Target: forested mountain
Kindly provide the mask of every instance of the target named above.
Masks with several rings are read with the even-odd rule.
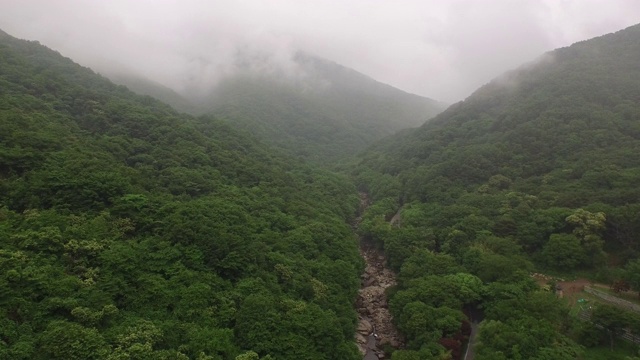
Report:
[[[352,304],[358,288],[361,262],[348,222],[354,215],[358,200],[354,187],[342,177],[316,169],[273,151],[268,146],[212,117],[196,118],[181,114],[149,97],[138,96],[36,42],[20,41],[0,31],[0,318],[0,359],[259,359],[358,359],[353,339],[356,317]]]
[[[226,119],[238,126],[293,154],[314,162],[324,163],[354,155],[373,142],[404,128],[417,127],[444,109],[444,104],[430,99],[407,93],[372,79],[355,71],[329,61],[301,53],[295,57],[295,70],[266,73],[243,70],[221,82],[210,96],[200,103],[204,110]]]
[[[151,96],[170,105],[176,110],[195,115],[210,114],[229,122],[235,127],[248,132],[274,146],[303,159],[323,164],[353,156],[374,142],[405,128],[417,127],[446,108],[444,103],[405,92],[380,82],[339,64],[303,53],[298,53],[289,65],[282,68],[275,65],[256,70],[251,59],[239,62],[237,71],[221,80],[210,92],[201,90],[188,90],[189,95],[181,95],[162,85],[128,72],[113,72],[106,75],[115,83],[124,85],[136,93]]]
[[[203,111],[200,107],[172,89],[154,81],[136,75],[129,71],[113,71],[102,75],[104,75],[113,82],[117,84],[126,86],[130,90],[138,94],[150,96],[174,108],[175,110],[193,115],[202,115]]]
[[[357,315],[353,308],[363,267],[350,226],[359,202],[356,189],[346,177],[305,164],[301,159],[322,163],[344,158],[401,129],[419,125],[439,111],[440,103],[401,92],[334,63],[303,54],[297,55],[294,73],[238,72],[193,107],[171,91],[144,80],[126,80],[135,88],[171,102],[180,111],[209,113],[199,117],[183,114],[148,96],[138,96],[36,42],[20,41],[0,31],[0,342],[0,359],[212,359],[216,360],[361,359],[353,340]],[[593,311],[594,318],[609,319],[604,330],[572,320],[567,305],[537,285],[529,274],[535,269],[559,273],[587,272],[602,282],[625,281],[639,291],[640,168],[640,25],[550,52],[534,62],[501,76],[417,129],[403,130],[369,147],[347,170],[374,201],[360,221],[360,235],[383,249],[399,283],[386,291],[395,324],[405,337],[404,348],[393,352],[392,360],[456,359],[473,322],[480,319],[475,360],[530,359],[576,359],[605,335],[628,327],[640,334],[640,318],[602,307]]]
[[[528,276],[534,267],[552,271],[587,270],[605,283],[635,274],[613,271],[606,265],[619,266],[638,257],[640,221],[640,24],[627,29],[547,53],[539,59],[496,79],[414,131],[405,131],[378,143],[358,158],[355,172],[360,188],[369,192],[377,201],[361,226],[363,233],[384,248],[401,281],[395,294],[391,295],[390,306],[400,328],[407,336],[408,349],[393,355],[399,359],[435,358],[440,344],[453,350],[458,345],[453,319],[465,318],[460,312],[464,305],[479,304],[487,315],[480,328],[476,359],[575,359],[581,351],[576,342],[587,344],[581,328],[572,327],[565,306],[541,292]],[[401,227],[394,227],[384,222],[400,208]]]

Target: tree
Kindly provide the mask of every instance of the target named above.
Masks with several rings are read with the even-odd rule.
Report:
[[[425,249],[417,249],[410,257],[404,261],[399,274],[398,277],[404,281],[421,276],[430,275],[440,275],[459,273],[462,269],[451,255],[435,253]]]
[[[419,301],[434,307],[447,306],[451,308],[461,308],[463,301],[457,297],[457,288],[451,281],[442,276],[430,275],[411,280],[405,286],[406,288],[399,291],[390,299],[390,309],[400,311],[407,304],[414,301]]]
[[[249,351],[235,357],[235,360],[273,360],[273,358],[269,355],[267,355],[263,357],[258,357],[260,356],[256,353],[252,351]]]
[[[111,351],[106,342],[95,328],[86,328],[80,325],[74,323],[63,321],[53,321],[47,327],[40,339],[40,348],[42,351],[39,358],[46,359],[65,359],[76,360],[89,359],[93,360],[106,359]]]
[[[571,215],[566,218],[566,222],[574,227],[573,234],[578,238],[586,256],[586,264],[592,266],[600,265],[605,261],[605,255],[603,249],[604,242],[600,236],[605,229],[606,216],[603,212],[592,213],[583,209],[578,209]]]
[[[545,348],[541,348],[538,355],[529,360],[574,360],[582,357],[584,352],[578,344],[572,343],[570,344],[559,344],[562,346],[549,347]]]
[[[553,325],[544,320],[540,320],[525,316],[520,318],[503,322],[495,320],[484,320],[480,326],[479,333],[479,343],[477,347],[477,359],[527,359],[534,358],[547,348],[557,347],[567,343],[574,345],[570,340],[564,337],[557,332]]]
[[[550,267],[562,270],[572,270],[585,263],[586,257],[585,250],[582,246],[579,239],[574,234],[553,234],[543,249],[541,255],[545,263]]]
[[[632,289],[638,292],[640,297],[640,259],[635,260],[631,261],[624,267],[626,272],[624,276],[626,280]]]
[[[280,317],[276,311],[275,301],[272,297],[262,294],[251,294],[243,302],[236,316],[236,320],[237,324],[235,328],[237,337],[239,344],[242,348],[252,348],[262,353],[267,352],[272,348],[279,331],[284,329],[278,329],[276,324],[280,323]]]
[[[470,304],[480,300],[484,292],[484,289],[482,280],[476,276],[468,273],[457,273],[455,274],[445,275],[444,278],[450,282],[451,289],[455,294],[455,296],[465,304]]]
[[[625,312],[612,305],[600,304],[592,311],[591,321],[603,327],[609,335],[611,349],[613,352],[614,342],[614,338],[620,334],[628,324],[628,318]]]
[[[403,309],[398,319],[398,327],[406,336],[409,347],[413,349],[418,349],[435,341],[443,337],[449,337],[459,331],[462,320],[464,316],[461,311],[452,309],[447,307],[433,307],[418,301],[407,304]]]
[[[353,219],[358,202],[357,190],[347,177],[303,163],[235,130],[230,123],[210,116],[196,118],[180,113],[149,97],[141,97],[34,42],[19,41],[0,31],[0,224],[0,314],[0,358],[23,359],[201,359],[232,359],[244,349],[286,360],[304,358],[357,359],[357,348],[352,344],[356,314],[352,301],[359,285],[361,261],[349,222]],[[379,182],[380,192],[397,193],[401,181],[393,175]],[[406,232],[416,240],[430,240],[421,234]]]
[[[485,251],[478,247],[469,247],[463,256],[463,265],[473,274],[477,276],[485,283],[497,281],[508,282],[517,281],[530,272],[533,266],[530,261],[523,257],[517,256],[505,256]]]
[[[515,298],[505,298],[485,302],[486,310],[486,318],[505,322],[516,321],[524,317],[532,318],[545,321],[557,328],[560,328],[567,325],[569,309],[565,304],[559,301],[554,294],[544,291],[537,290],[529,292]]]
[[[400,350],[394,351],[392,355],[391,360],[452,360],[450,353],[446,351],[443,347],[435,348],[433,345],[429,348],[421,349],[420,351],[408,350]]]

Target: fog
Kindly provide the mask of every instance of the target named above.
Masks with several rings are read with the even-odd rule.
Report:
[[[101,1],[79,0],[0,0],[0,28],[16,37],[39,41],[82,64],[102,73],[130,71],[182,92],[207,88],[242,65],[261,71],[280,69],[296,72],[291,55],[301,50],[334,61],[406,91],[448,102],[461,100],[477,88],[503,72],[535,58],[547,51],[579,41],[623,29],[640,21],[640,3],[636,0],[452,0],[448,1],[436,0],[277,0],[270,1],[228,0],[209,1],[199,0],[117,0]]]

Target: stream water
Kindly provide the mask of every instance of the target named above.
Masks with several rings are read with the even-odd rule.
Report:
[[[377,360],[386,358],[383,348],[387,346],[398,348],[403,346],[402,338],[395,328],[392,323],[392,317],[388,309],[388,304],[385,290],[396,283],[395,274],[386,267],[386,258],[382,252],[365,239],[359,238],[360,253],[366,264],[365,271],[361,276],[361,286],[356,303],[356,307],[359,315],[359,321],[355,338],[364,360]],[[369,204],[367,194],[361,193],[360,215],[364,212]],[[362,218],[359,217],[353,225],[356,230]]]

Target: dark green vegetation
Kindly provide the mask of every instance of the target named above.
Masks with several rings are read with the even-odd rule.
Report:
[[[355,188],[343,177],[303,164],[298,157],[324,163],[358,151],[375,139],[430,117],[425,107],[434,103],[401,93],[333,64],[302,55],[297,60],[306,75],[287,80],[247,74],[226,80],[215,95],[210,110],[225,118],[184,116],[152,98],[136,96],[36,43],[23,42],[0,32],[0,310],[0,358],[21,359],[359,359],[352,339],[356,317],[353,307],[361,264],[349,226],[358,202]],[[549,53],[540,60],[497,79],[416,130],[402,131],[359,156],[352,171],[359,187],[375,200],[360,224],[361,233],[386,251],[390,267],[398,273],[398,286],[389,290],[389,307],[406,339],[406,349],[393,352],[393,360],[450,359],[460,357],[468,330],[478,327],[475,360],[591,358],[604,346],[615,348],[615,337],[626,328],[638,330],[638,317],[600,304],[591,317],[601,328],[572,319],[567,305],[539,287],[529,275],[535,268],[558,273],[584,272],[621,289],[639,290],[640,170],[640,25]],[[248,135],[248,131],[295,155],[284,155]],[[399,227],[387,222],[400,209]]]
[[[348,221],[353,217],[359,200],[354,187],[342,177],[306,166],[281,154],[213,118],[181,115],[155,99],[135,95],[35,42],[21,41],[0,32],[0,307],[0,359],[259,359],[358,359],[353,339],[356,316],[352,303],[359,285],[361,262]]]
[[[256,70],[252,64],[253,59],[238,60],[238,71],[222,80],[211,92],[191,91],[191,96],[182,96],[158,83],[129,74],[110,74],[110,79],[140,94],[149,95],[170,105],[176,110],[192,114],[211,114],[230,123],[234,127],[250,133],[271,145],[302,159],[318,164],[327,164],[350,157],[363,150],[374,142],[399,130],[418,126],[445,109],[445,104],[402,91],[335,63],[299,52],[286,69],[272,65],[262,70]]]
[[[548,53],[536,62],[501,76],[415,131],[406,131],[389,138],[359,157],[354,173],[361,189],[369,192],[376,202],[363,222],[362,232],[385,249],[391,266],[399,273],[399,285],[391,297],[390,306],[399,327],[407,336],[407,350],[394,353],[393,359],[443,359],[445,348],[458,352],[463,306],[478,304],[487,315],[481,325],[475,359],[574,359],[583,352],[567,307],[550,294],[540,291],[528,274],[535,268],[560,272],[585,271],[606,282],[627,278],[640,291],[637,275],[638,262],[631,261],[626,272],[611,271],[608,266],[619,266],[638,257],[640,225],[640,71],[640,25],[625,30]],[[396,228],[385,221],[401,207],[401,226]],[[598,342],[608,343],[608,337],[599,332]]]
[[[198,106],[173,90],[163,85],[151,80],[135,75],[128,71],[115,71],[104,75],[114,83],[126,86],[130,90],[138,94],[143,95],[150,96],[164,103],[169,105],[178,111],[193,115],[201,115],[203,112]]]
[[[326,163],[354,155],[374,142],[401,129],[418,126],[444,109],[444,105],[430,99],[407,93],[376,81],[355,71],[331,62],[300,53],[295,59],[294,74],[282,73],[262,75],[249,71],[240,73],[223,81],[202,106],[209,112],[224,118],[270,143],[295,155],[316,163]]]

